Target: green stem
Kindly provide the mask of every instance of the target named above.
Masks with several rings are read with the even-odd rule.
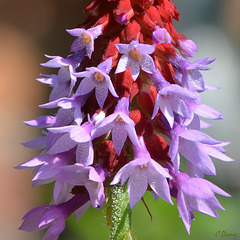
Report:
[[[110,205],[108,208],[107,212],[107,216],[108,222],[110,226],[110,240],[131,240],[133,239],[131,229],[131,221],[132,213],[131,209],[129,205],[129,200],[127,184],[122,185],[121,187],[119,184],[114,186],[111,190],[110,199]]]

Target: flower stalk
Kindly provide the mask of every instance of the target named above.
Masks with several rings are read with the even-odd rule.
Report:
[[[110,218],[106,221],[110,223],[110,240],[131,240],[133,239],[132,234],[132,228],[131,224],[132,216],[132,211],[129,204],[129,200],[127,184],[122,185],[118,184],[111,189],[111,192],[109,202],[109,206],[107,209],[107,217]]]

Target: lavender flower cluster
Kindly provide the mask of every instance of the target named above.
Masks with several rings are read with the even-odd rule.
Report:
[[[57,74],[45,75],[37,80],[52,87],[49,102],[39,106],[47,109],[58,108],[55,115],[41,116],[33,120],[24,122],[29,126],[43,128],[43,137],[24,143],[24,146],[42,150],[41,154],[21,164],[17,168],[33,168],[34,176],[31,185],[36,186],[55,182],[52,202],[48,205],[36,208],[28,212],[24,217],[20,230],[35,231],[48,228],[44,240],[56,240],[65,227],[65,221],[74,211],[77,220],[91,205],[95,208],[101,208],[106,202],[108,189],[116,184],[128,182],[129,202],[131,209],[141,200],[146,191],[150,191],[156,201],[159,197],[173,205],[171,197],[176,198],[178,211],[189,234],[191,222],[194,218],[193,211],[200,212],[215,217],[219,217],[216,209],[224,209],[213,194],[230,195],[209,181],[204,179],[204,175],[215,175],[216,171],[211,157],[224,161],[233,161],[224,154],[224,148],[228,143],[216,140],[200,130],[211,126],[201,119],[223,119],[222,114],[211,107],[201,103],[200,93],[209,90],[214,90],[218,88],[205,84],[201,71],[210,70],[208,66],[215,59],[205,58],[193,62],[189,60],[197,49],[195,43],[176,32],[172,25],[172,18],[178,19],[177,11],[171,1],[133,1],[127,0],[105,1],[95,1],[87,7],[92,20],[108,2],[109,7],[100,19],[89,28],[81,27],[66,31],[75,38],[71,47],[71,54],[65,58],[58,56],[45,56],[50,59],[41,66],[59,69]],[[187,160],[187,174],[181,170],[180,154]],[[114,28],[115,24],[122,31],[120,37]],[[170,14],[171,18],[167,18],[165,14]],[[171,5],[172,12],[167,11]]]

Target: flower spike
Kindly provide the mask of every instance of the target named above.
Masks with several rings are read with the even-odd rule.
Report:
[[[205,175],[216,175],[216,169],[212,157],[228,163],[234,160],[226,155],[224,147],[230,143],[216,140],[201,130],[212,126],[201,118],[220,120],[224,118],[222,114],[210,106],[201,102],[201,93],[207,90],[217,90],[218,88],[206,84],[201,71],[211,70],[209,66],[215,59],[208,57],[192,61],[194,54],[197,50],[196,44],[174,28],[174,19],[179,21],[179,13],[172,0],[91,0],[84,12],[88,13],[87,19],[77,27],[66,31],[75,38],[69,48],[72,53],[66,57],[45,55],[49,60],[41,66],[57,70],[57,74],[46,74],[36,80],[53,87],[48,102],[38,106],[44,109],[52,109],[51,113],[23,123],[29,126],[42,129],[43,136],[24,143],[26,147],[42,150],[39,155],[17,166],[17,169],[33,168],[32,187],[54,183],[53,196],[50,204],[30,210],[24,217],[20,229],[26,231],[36,231],[47,229],[44,240],[57,240],[65,227],[65,221],[73,212],[79,219],[91,205],[96,209],[106,206],[107,225],[110,226],[110,239],[133,239],[131,225],[131,213],[138,202],[144,198],[145,193],[149,191],[155,199],[161,198],[172,205],[175,197],[178,211],[189,234],[194,211],[219,218],[217,209],[224,210],[214,194],[219,194],[227,197],[231,196],[212,183],[204,179]]]

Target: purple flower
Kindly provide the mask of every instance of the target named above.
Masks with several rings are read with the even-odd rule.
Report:
[[[87,165],[91,165],[93,162],[93,151],[92,138],[91,136],[94,125],[90,122],[87,122],[82,125],[74,125],[52,128],[48,128],[49,131],[56,134],[60,134],[60,135],[53,145],[49,148],[48,153],[51,154],[55,154],[63,152],[65,152],[76,147],[76,161],[83,164]]]
[[[87,189],[93,207],[96,208],[101,208],[103,205],[105,200],[104,187],[103,183],[108,174],[107,170],[100,167],[96,167],[96,168],[89,166],[84,166],[83,164],[77,163],[76,164],[69,166],[62,167],[61,171],[56,177],[61,180],[70,184],[78,186],[83,186]]]
[[[54,101],[48,102],[49,103],[39,105],[39,107],[50,109],[53,108],[60,107],[65,110],[75,109],[74,112],[74,121],[79,125],[80,125],[83,119],[83,117],[81,109],[84,104],[89,96],[89,94],[85,95],[81,95],[81,96],[75,94],[70,98],[61,98]],[[66,110],[65,113],[67,112]]]
[[[49,75],[42,75],[46,77],[47,78],[38,78],[37,80],[45,84],[49,84],[53,89],[50,95],[49,100],[49,101],[53,101],[59,98],[63,97],[70,96],[72,92],[72,89],[76,81],[76,77],[73,75],[71,75],[71,74],[68,67],[61,67],[59,70],[57,75],[53,74]]]
[[[21,144],[25,147],[31,148],[34,149],[42,149],[46,147],[47,145],[47,136],[42,136],[44,137],[40,137],[36,139],[35,139],[22,143]]]
[[[55,180],[55,175],[60,171],[60,167],[67,165],[70,165],[74,159],[74,155],[75,155],[73,151],[69,151],[67,152],[66,152],[54,155],[40,155],[29,160],[16,167],[17,169],[21,169],[30,167],[34,167],[33,171],[35,175],[32,181],[34,181],[33,182],[32,186],[36,186],[49,183]]]
[[[112,63],[112,58],[108,58],[108,59],[101,63],[96,67],[94,67],[86,68],[87,71],[76,73],[75,74],[76,78],[77,77],[83,78],[76,92],[76,95],[84,95],[90,93],[95,87],[95,93],[97,101],[100,107],[103,108],[103,106],[108,94],[108,89],[114,97],[118,97],[118,96],[114,88],[110,78],[109,75],[108,75],[111,69]]]
[[[230,198],[230,195],[212,183],[204,179],[198,178],[190,178],[187,174],[183,172],[179,172],[173,179],[173,184],[177,189],[177,205],[179,213],[189,234],[190,234],[191,220],[195,219],[192,211],[200,212],[209,215],[213,217],[220,218],[216,210],[217,208],[223,210],[224,209],[213,194],[216,193]]]
[[[177,172],[179,170],[180,158],[179,153],[198,169],[198,172],[211,175],[215,175],[216,171],[213,163],[209,155],[215,157],[219,158],[220,160],[227,161],[232,161],[228,157],[224,155],[226,157],[225,159],[220,152],[216,152],[218,147],[222,142],[216,140],[204,133],[197,130],[191,129],[185,129],[181,127],[175,122],[173,130],[172,129],[171,133],[172,140],[171,141],[169,150],[169,154],[173,162],[174,167]],[[193,176],[193,170],[192,173]]]
[[[139,44],[138,40],[136,41],[132,41],[128,44],[117,44],[115,45],[120,53],[123,54],[120,59],[117,66],[115,73],[119,73],[124,72],[130,65],[131,74],[134,80],[135,81],[139,75],[140,71],[140,68],[144,71],[148,73],[153,74],[156,70],[155,71],[155,66],[152,57],[148,55],[151,54],[155,51],[155,45],[141,44]]]
[[[86,30],[82,28],[77,28],[69,30],[67,30],[68,33],[75,37],[77,37],[72,44],[71,49],[72,52],[76,52],[82,50],[82,49],[86,49],[86,52],[89,58],[91,58],[92,53],[94,50],[94,41],[98,36],[102,34],[102,25],[98,25],[98,26]]]
[[[23,218],[23,222],[19,229],[30,232],[34,231],[38,231],[44,229],[49,228],[45,235],[43,239],[46,240],[57,240],[59,236],[65,228],[65,220],[75,211],[77,211],[78,215],[81,215],[87,210],[86,205],[88,206],[89,197],[87,192],[75,195],[72,199],[64,203],[54,206],[49,205],[35,208],[28,212]]]
[[[65,58],[59,56],[55,56],[45,55],[47,57],[51,59],[48,62],[40,64],[43,65],[41,66],[52,68],[59,68],[63,66],[68,67],[70,68],[70,72],[73,73],[80,64],[84,57],[85,53],[84,51],[81,51],[77,52],[68,56]]]
[[[129,200],[130,206],[132,209],[143,196],[147,189],[149,184],[153,192],[166,201],[172,204],[170,195],[169,188],[166,178],[171,178],[167,170],[162,167],[162,166],[152,159],[145,146],[143,138],[140,138],[141,147],[135,147],[135,154],[134,160],[131,161],[119,170],[111,183],[111,185],[117,184],[120,180],[122,186],[128,178],[128,184]]]
[[[229,162],[234,161],[233,159],[225,155],[226,154],[222,153],[227,151],[222,147],[227,145],[230,143],[221,142],[217,144],[205,144],[199,143],[197,144],[198,150],[201,154],[201,158],[205,160],[202,162],[211,166],[213,165],[212,161],[210,157],[212,157],[218,159],[222,161]],[[188,161],[187,164],[187,169],[189,176],[193,177],[197,176],[198,177],[204,177],[204,172],[202,171],[202,167],[199,168],[197,165],[192,163],[192,161]],[[215,169],[214,172],[212,173],[215,173]]]
[[[60,68],[57,75],[53,74],[49,75],[42,75],[46,77],[47,78],[38,78],[37,80],[45,84],[49,84],[53,89],[48,100],[53,101],[59,98],[69,96],[72,94],[72,90],[76,82],[76,78],[73,74],[80,63],[84,56],[84,52],[82,51],[75,54],[71,55],[66,58],[63,58],[59,56],[51,56],[47,55],[45,56],[52,59],[41,65],[45,67],[56,68]]]
[[[189,57],[193,58],[194,57],[193,53],[194,52],[192,51],[197,52],[197,47],[195,43],[193,43],[195,42],[189,39],[184,39],[186,40],[179,40],[178,43],[178,48],[181,54],[184,58],[189,58]]]
[[[93,133],[93,138],[99,137],[99,136],[103,135],[111,130],[113,143],[116,150],[118,156],[120,155],[121,151],[126,140],[128,136],[133,144],[135,145],[139,145],[137,135],[135,129],[135,124],[132,119],[129,118],[128,113],[129,99],[124,97],[119,100],[119,101],[115,109],[114,113],[105,118],[104,120],[97,125],[95,130]]]
[[[74,120],[74,109],[66,109],[60,108],[55,116],[47,115],[49,116],[42,116],[35,118],[37,119],[26,121],[24,121],[25,124],[32,127],[44,128],[51,127],[56,127],[68,125]]]
[[[180,84],[183,87],[188,89],[191,88],[198,91],[203,91],[206,89],[202,74],[198,71],[201,70],[208,70],[212,68],[205,66],[213,62],[215,59],[206,58],[204,59],[200,59],[192,63],[185,59],[179,56],[175,56],[177,57],[172,57],[169,59],[175,68],[175,79],[179,85]]]
[[[167,30],[165,28],[161,28],[157,26],[156,25],[156,29],[152,34],[153,43],[156,44],[166,43],[169,44],[171,43],[171,37]]]
[[[214,120],[223,119],[222,113],[219,112],[213,108],[207,105],[203,104],[198,104],[196,105],[192,104],[191,108],[193,108],[194,113],[197,114],[197,115],[205,118]]]
[[[23,122],[27,125],[33,127],[45,128],[53,125],[54,123],[55,125],[56,120],[56,116],[40,116],[33,120],[25,121]]]
[[[160,107],[161,110],[164,116],[165,116],[169,123],[171,128],[173,127],[174,121],[174,112],[180,115],[185,118],[190,119],[192,118],[193,113],[187,104],[188,101],[193,102],[193,101],[198,99],[197,95],[187,90],[176,84],[167,84],[159,90],[155,102],[155,104],[152,117],[153,118],[155,117]]]

